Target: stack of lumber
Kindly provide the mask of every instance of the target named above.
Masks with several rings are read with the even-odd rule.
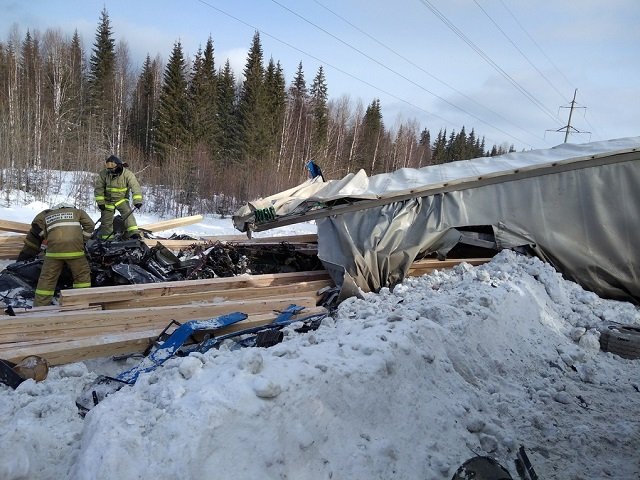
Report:
[[[292,304],[306,307],[297,318],[326,311],[323,307],[317,307],[318,293],[322,288],[335,286],[327,271],[317,271],[195,280],[68,290],[61,291],[60,305],[13,312],[16,316],[0,315],[0,358],[17,363],[28,355],[43,356],[52,366],[101,357],[144,352],[173,320],[182,323],[192,320],[208,319],[235,312],[242,312],[249,316],[246,320],[217,331],[216,336],[270,323],[280,311]],[[206,237],[198,241],[154,239],[144,240],[152,247],[159,241],[169,249],[177,250],[198,243],[220,241],[251,245],[277,246],[283,242],[317,253],[317,235],[311,234],[282,237],[256,238],[248,239],[243,235]],[[15,259],[22,247],[25,232],[29,230],[29,225],[0,220],[0,230],[14,232],[9,235],[0,235],[0,258]],[[488,262],[491,258],[469,258],[440,261],[433,259],[415,261],[412,265],[408,275],[423,275],[437,269],[449,268],[463,262],[477,265]],[[146,231],[159,231],[201,221],[201,215],[142,226]]]
[[[22,248],[24,243],[24,239],[26,235],[0,235],[0,260],[16,260]]]
[[[321,307],[316,307],[319,289],[333,284],[326,271],[318,271],[160,283],[156,284],[128,285],[120,287],[99,287],[81,290],[65,290],[61,292],[61,306],[37,307],[24,312],[16,311],[16,316],[0,316],[0,358],[16,362],[29,355],[38,355],[45,358],[52,366],[99,357],[143,352],[173,320],[182,323],[191,320],[203,320],[239,311],[248,315],[247,319],[218,331],[219,335],[270,323],[281,310],[294,303],[305,308],[298,317],[326,311]]]
[[[13,232],[13,233],[26,234],[30,229],[30,224],[19,222],[4,220],[0,220],[0,231]]]

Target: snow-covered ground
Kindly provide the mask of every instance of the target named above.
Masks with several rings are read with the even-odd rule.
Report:
[[[632,304],[602,299],[563,279],[550,265],[505,250],[489,263],[475,268],[467,264],[406,281],[394,289],[343,302],[333,317],[325,319],[318,330],[302,334],[288,327],[283,342],[271,348],[222,349],[175,359],[102,401],[83,419],[78,414],[75,398],[99,373],[115,375],[136,363],[106,359],[51,368],[47,379],[38,383],[28,379],[14,391],[0,383],[0,480],[79,479],[368,479],[448,479],[467,458],[477,455],[493,456],[518,479],[513,461],[520,445],[524,446],[540,479],[640,479],[640,360],[627,360],[599,350],[597,329],[614,322],[640,324],[640,311]],[[176,233],[235,235],[230,219],[207,217],[201,224],[180,228]],[[0,219],[28,222],[45,204],[3,208]],[[311,233],[316,229],[312,223],[287,228],[279,234]],[[139,214],[139,225],[161,220]]]

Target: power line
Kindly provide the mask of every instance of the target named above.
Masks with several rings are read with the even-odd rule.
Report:
[[[443,14],[427,0],[420,0],[425,6],[462,40],[468,45],[482,58],[519,91],[531,102],[539,109],[548,116],[555,122],[560,121],[547,108],[515,80],[503,69],[494,61],[479,47],[473,42]]]
[[[459,95],[478,106],[486,110],[494,115],[511,124],[528,134],[540,139],[537,135],[527,131],[506,118],[499,113],[473,99],[449,84],[435,76],[425,69],[400,53],[385,44],[379,40],[334,11],[324,5],[319,0],[313,0],[320,6],[368,38],[427,75],[438,82],[452,90]]]
[[[427,114],[437,118],[451,125],[455,125],[454,123],[440,116],[414,104],[404,99],[346,71],[323,60],[275,36],[246,22],[239,18],[221,9],[210,4],[204,0],[196,0],[200,3],[258,32],[292,49],[301,53],[306,56],[315,60],[322,64],[339,72],[372,88],[386,95],[410,106]],[[528,145],[528,142],[521,142]]]
[[[455,127],[457,127],[457,125],[441,116],[429,111],[410,102],[369,82],[325,61],[257,27],[211,4],[204,0],[196,0],[200,3],[260,33],[292,49],[301,53],[306,56],[315,60],[320,63],[368,86],[386,95],[427,114]],[[525,145],[532,147],[529,143],[522,140],[494,126],[486,124],[499,131]],[[483,123],[487,123],[479,119],[477,119]]]
[[[556,92],[561,98],[564,98],[563,95],[549,79],[528,57],[515,43],[500,26],[489,14],[478,2],[477,0],[473,0],[478,7],[485,15],[511,44],[522,56],[540,75]]]
[[[474,118],[480,122],[524,144],[529,144],[520,139],[480,118],[474,114],[465,110],[442,97],[434,93],[402,74],[394,70],[383,63],[377,60],[366,53],[343,40],[311,21],[276,0],[270,0],[274,3],[333,38],[339,42],[355,51],[376,64],[400,77],[418,88],[435,97],[452,107]]]
[[[500,0],[501,3],[514,20],[516,23],[534,44],[542,54],[553,67],[556,71],[566,82],[567,86],[571,87],[572,84],[567,78],[564,74],[547,55],[544,51],[536,41],[522,25],[517,18],[504,2],[503,0]]]
[[[570,81],[566,76],[546,53],[531,34],[527,31],[521,23],[516,16],[503,0],[500,0],[500,2],[515,22],[525,34],[537,48],[540,52],[546,59],[553,68],[558,74],[566,83],[566,85],[572,88],[572,85]],[[585,114],[584,120],[589,126],[595,132],[596,136],[600,136],[597,131],[597,129],[590,123]]]

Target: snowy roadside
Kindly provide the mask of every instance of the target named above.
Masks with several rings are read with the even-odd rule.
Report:
[[[505,250],[488,264],[477,267],[465,265],[417,278],[410,278],[394,289],[343,302],[334,317],[325,321],[317,331],[299,334],[288,328],[284,342],[269,349],[221,349],[172,361],[97,405],[83,421],[76,412],[75,397],[97,374],[127,369],[127,365],[104,361],[80,363],[54,368],[45,382],[27,381],[14,391],[0,385],[1,444],[13,446],[0,452],[0,479],[211,478],[282,478],[310,479],[333,478],[450,478],[458,465],[475,454],[491,455],[515,473],[512,462],[519,444],[525,446],[540,479],[638,478],[640,470],[640,391],[637,362],[599,351],[597,329],[611,322],[640,324],[639,309],[628,303],[604,300],[563,279],[550,265]]]

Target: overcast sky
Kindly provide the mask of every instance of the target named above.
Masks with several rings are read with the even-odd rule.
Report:
[[[570,125],[583,134],[570,134],[569,141],[577,143],[640,135],[640,2],[636,0],[537,0],[321,0],[33,0],[25,1],[1,0],[0,39],[6,41],[14,24],[21,32],[59,28],[70,35],[77,29],[87,50],[91,50],[102,7],[107,7],[115,39],[127,41],[133,62],[139,68],[147,53],[167,60],[175,41],[180,40],[188,59],[212,36],[218,67],[228,59],[240,75],[255,29],[260,32],[265,59],[280,60],[289,83],[301,61],[308,85],[323,64],[331,99],[347,95],[355,102],[360,98],[365,106],[375,98],[380,98],[386,125],[391,128],[400,120],[414,119],[435,136],[441,128],[460,130],[461,125],[485,137],[488,144],[512,143],[517,149],[546,148],[563,142],[571,101],[577,88],[576,107]]]

